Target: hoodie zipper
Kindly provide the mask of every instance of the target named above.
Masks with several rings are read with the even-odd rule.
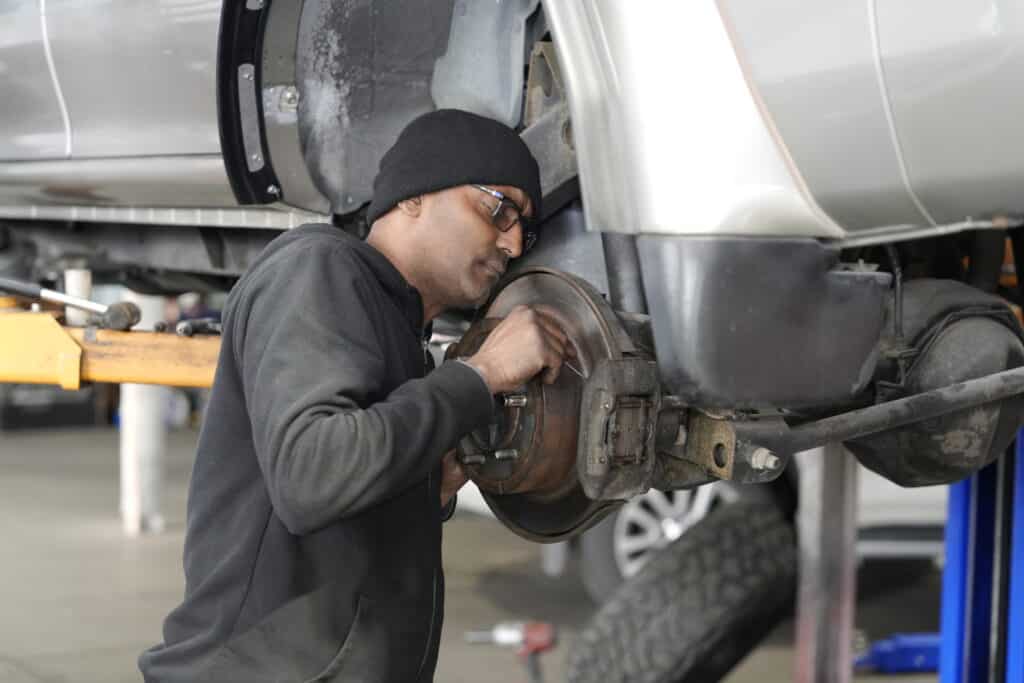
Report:
[[[432,571],[432,593],[429,628],[424,650],[416,677],[417,681],[421,680],[422,674],[432,648],[435,635],[438,594],[438,585],[437,566]],[[421,343],[423,355],[423,368],[424,376],[431,368],[431,357],[429,347],[430,336],[429,328],[423,331],[421,338]],[[426,491],[429,505],[431,500],[437,501],[437,496],[433,495],[432,476],[434,470],[428,470]]]
[[[437,583],[437,570],[435,567],[432,577],[432,598],[430,618],[430,623],[428,631],[426,644],[416,678],[417,681],[421,680],[422,674],[433,645],[436,619],[438,594]]]

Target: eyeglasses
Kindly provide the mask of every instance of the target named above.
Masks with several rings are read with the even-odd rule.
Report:
[[[507,232],[518,223],[522,225],[523,235],[522,253],[524,254],[534,246],[539,235],[532,229],[528,218],[524,216],[521,208],[511,199],[501,192],[482,185],[471,185],[475,188],[497,199],[499,203],[490,212],[490,219],[493,226],[502,233]]]

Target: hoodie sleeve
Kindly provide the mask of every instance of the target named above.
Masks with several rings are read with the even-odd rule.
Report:
[[[234,350],[240,371],[257,454],[275,512],[292,534],[305,534],[360,512],[426,478],[462,436],[490,421],[494,403],[486,385],[469,365],[448,361],[420,380],[413,378],[384,396],[382,384],[389,359],[383,357],[376,335],[388,333],[375,324],[376,294],[368,290],[353,257],[345,249],[314,249],[279,261],[253,277],[239,297],[233,321]]]

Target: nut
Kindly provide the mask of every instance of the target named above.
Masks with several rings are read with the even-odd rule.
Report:
[[[527,406],[528,402],[528,398],[526,395],[518,394],[505,395],[503,402],[505,407],[523,408]]]
[[[779,467],[780,460],[773,452],[766,448],[760,447],[754,451],[750,457],[750,464],[753,470],[773,470]]]

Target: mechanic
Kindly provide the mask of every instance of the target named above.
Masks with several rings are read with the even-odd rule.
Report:
[[[233,289],[225,306],[222,347],[190,483],[184,556],[185,600],[164,620],[163,642],[140,655],[139,665],[147,682],[432,681],[443,615],[441,521],[454,505],[454,492],[466,481],[451,452],[459,438],[491,421],[496,393],[512,391],[536,375],[553,383],[570,348],[549,309],[520,307],[509,315],[470,359],[447,361],[433,370],[426,347],[431,320],[448,308],[467,309],[484,304],[511,259],[521,255],[541,203],[538,165],[518,135],[503,124],[461,111],[441,109],[410,122],[382,159],[367,217],[372,227],[365,243],[330,225],[304,225],[277,238],[264,250]]]

